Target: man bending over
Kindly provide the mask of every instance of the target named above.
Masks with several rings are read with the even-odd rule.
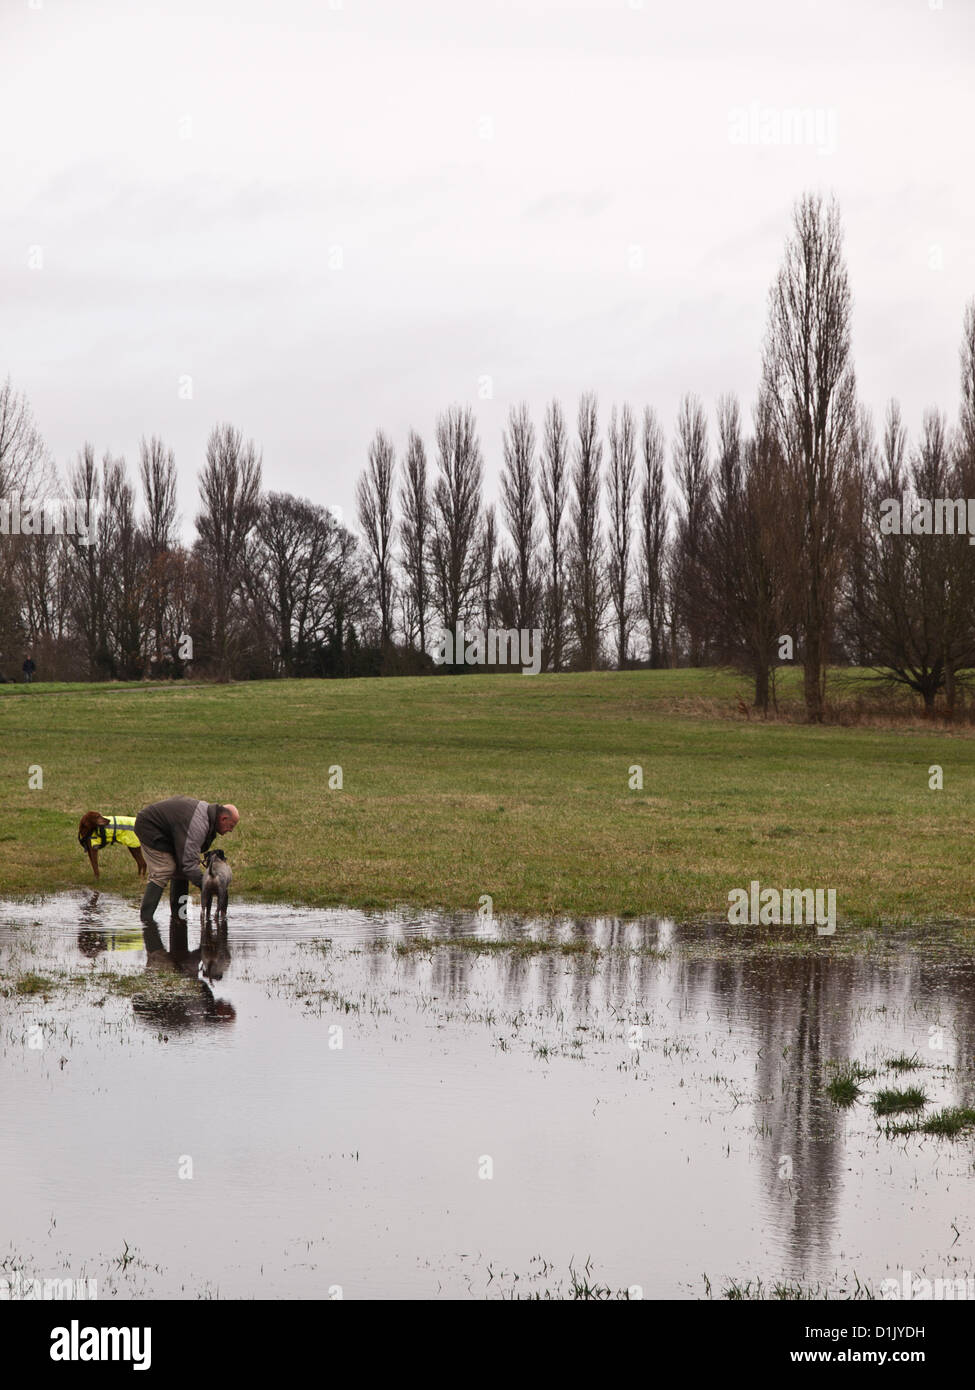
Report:
[[[203,884],[200,857],[211,845],[217,834],[223,835],[233,830],[240,820],[237,808],[231,804],[208,803],[192,797],[176,797],[145,806],[137,815],[134,828],[147,864],[147,883],[140,910],[141,921],[145,927],[154,927],[154,914],[166,883],[170,884],[171,924],[185,919],[185,905],[189,881],[199,887]]]

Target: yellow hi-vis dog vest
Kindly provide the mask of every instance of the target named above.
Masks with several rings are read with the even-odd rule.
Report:
[[[91,836],[90,842],[92,849],[99,850],[111,844],[120,844],[130,848],[140,848],[140,842],[134,831],[135,817],[127,816],[113,816],[108,818],[109,825],[96,827]]]

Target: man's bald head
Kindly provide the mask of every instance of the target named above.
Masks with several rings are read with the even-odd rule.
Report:
[[[216,821],[217,832],[222,835],[232,831],[238,823],[240,818],[237,808],[232,803],[218,806]]]

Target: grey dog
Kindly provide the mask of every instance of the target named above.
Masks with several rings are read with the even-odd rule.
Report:
[[[216,895],[218,920],[223,922],[227,921],[228,890],[232,879],[232,873],[223,851],[218,849],[209,851],[203,856],[206,867],[201,889],[201,924],[209,922],[212,902]]]

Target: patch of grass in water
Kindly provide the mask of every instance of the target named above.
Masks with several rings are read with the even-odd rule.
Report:
[[[839,1106],[847,1107],[855,1103],[862,1093],[859,1083],[875,1076],[876,1072],[855,1062],[832,1062],[827,1065],[835,1072],[824,1088],[833,1103]]]
[[[888,1060],[886,1066],[890,1069],[897,1071],[908,1071],[922,1068],[924,1065],[915,1052],[911,1057],[903,1053]]]
[[[834,1104],[845,1107],[854,1104],[861,1094],[861,1090],[852,1074],[848,1073],[832,1078],[825,1088],[827,1093]]]
[[[49,993],[54,987],[54,981],[47,977],[34,972],[27,972],[18,978],[15,985],[15,993],[22,995],[28,995]]]
[[[106,969],[82,973],[75,970],[58,970],[52,978],[35,972],[26,972],[14,981],[14,992],[21,995],[49,995],[59,990],[94,988],[125,997],[141,994],[153,995],[158,997],[194,991],[197,984],[196,977],[185,976],[176,972],[151,970],[143,972],[121,974]]]
[[[975,1129],[975,1109],[964,1107],[946,1107],[922,1121],[917,1120],[909,1124],[890,1126],[891,1132],[900,1134],[913,1133],[922,1133],[952,1138]]]
[[[571,1280],[569,1298],[574,1301],[599,1301],[616,1300],[629,1301],[630,1296],[628,1288],[614,1292],[608,1284],[590,1283],[588,1273],[580,1275],[570,1267],[570,1276]]]
[[[878,1116],[900,1113],[908,1111],[921,1109],[927,1103],[927,1098],[921,1089],[916,1086],[902,1090],[892,1089],[884,1089],[878,1092],[873,1100],[873,1107]]]
[[[528,957],[540,954],[582,955],[597,957],[602,954],[601,949],[583,941],[569,941],[565,942],[527,939],[493,939],[468,936],[460,936],[451,938],[436,939],[419,937],[395,943],[395,954],[404,956],[447,947],[465,950],[475,954],[509,953],[518,956]],[[386,943],[376,942],[376,949],[386,948]]]
[[[579,1272],[570,1259],[568,1287],[561,1278],[545,1289],[520,1292],[513,1287],[521,1282],[526,1283],[550,1278],[553,1266],[539,1256],[532,1259],[529,1263],[540,1266],[523,1277],[515,1273],[497,1276],[502,1281],[511,1278],[512,1287],[501,1291],[501,1299],[540,1301],[628,1301],[634,1297],[641,1297],[642,1293],[634,1288],[619,1288],[614,1290],[610,1285],[594,1278],[591,1258],[587,1258],[584,1268]],[[489,1285],[496,1277],[489,1266]]]
[[[732,1301],[818,1301],[832,1297],[841,1297],[853,1299],[872,1299],[873,1295],[869,1286],[861,1284],[854,1271],[853,1277],[854,1285],[853,1290],[845,1289],[840,1293],[832,1290],[822,1284],[804,1285],[797,1281],[776,1281],[768,1285],[760,1278],[745,1281],[731,1280],[722,1291],[722,1298]],[[705,1276],[707,1296],[710,1297],[711,1283]]]
[[[138,994],[164,997],[182,993],[194,993],[198,982],[196,978],[169,971],[152,971],[129,974],[117,974],[107,971],[99,971],[92,976],[92,982],[119,996],[128,997]]]
[[[722,1291],[723,1298],[730,1301],[774,1300],[783,1301],[795,1301],[816,1299],[819,1295],[815,1289],[805,1289],[799,1283],[777,1282],[765,1286],[760,1278],[753,1283],[749,1280],[743,1283],[733,1280]]]

